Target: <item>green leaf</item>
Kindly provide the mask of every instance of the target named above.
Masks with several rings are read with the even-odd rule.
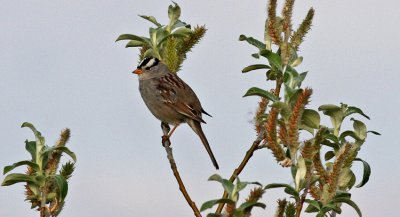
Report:
[[[324,114],[329,115],[330,111],[331,112],[337,111],[341,109],[340,107],[332,104],[324,104],[326,105],[321,105],[318,109],[319,111],[323,111]]]
[[[321,209],[321,207],[318,201],[307,199],[304,201],[306,202],[310,205],[306,208],[305,212],[309,213],[316,212],[320,211]]]
[[[145,43],[141,41],[133,40],[132,40],[128,42],[125,47],[127,48],[130,47],[142,47]]]
[[[244,202],[243,205],[242,203],[238,209],[240,210],[244,210],[255,206],[260,207],[264,209],[266,208],[266,205],[264,203],[256,202]]]
[[[298,160],[297,166],[297,170],[295,180],[296,191],[300,191],[301,189],[301,185],[304,181],[306,174],[307,169],[306,166],[305,161],[303,157],[299,157]]]
[[[139,15],[141,17],[151,22],[157,26],[157,27],[161,27],[162,26],[161,24],[157,22],[156,18],[153,16]]]
[[[216,181],[222,184],[223,187],[226,192],[230,195],[232,195],[232,194],[234,187],[233,183],[226,179],[223,179],[220,175],[216,174],[213,175],[207,180],[212,181]]]
[[[297,198],[298,196],[298,192],[291,186],[287,184],[279,183],[271,183],[273,184],[268,184],[268,185],[264,187],[264,190],[276,188],[283,188],[281,187],[285,188],[284,191],[290,195],[295,196]]]
[[[234,204],[235,202],[230,199],[227,199],[223,198],[221,199],[211,200],[204,203],[203,204],[200,209],[200,212],[204,211],[204,210],[212,208],[214,205],[222,203],[229,204]]]
[[[59,192],[61,202],[62,200],[63,202],[66,196],[67,196],[68,190],[68,184],[66,180],[63,176],[59,175],[55,175],[54,178],[57,187]]]
[[[313,128],[314,129],[318,129],[320,124],[320,116],[318,112],[314,110],[310,109],[304,109],[304,111],[302,117],[302,123],[309,127]]]
[[[339,143],[339,138],[336,136],[330,133],[328,133],[324,134],[324,136],[325,138],[330,140],[336,143]]]
[[[367,134],[367,129],[365,124],[364,123],[353,118],[350,120],[354,121],[353,126],[356,137],[357,136],[362,140],[364,140],[366,138]]]
[[[323,140],[321,144],[325,145],[332,148],[336,151],[337,151],[341,148],[340,147],[339,143],[331,142],[330,140],[326,139],[324,140]]]
[[[206,217],[221,217],[221,214],[210,213],[208,214],[207,215]]]
[[[255,65],[251,65],[246,67],[242,70],[242,73],[244,73],[255,70],[262,69],[270,69],[270,66],[263,64],[253,64]]]
[[[256,87],[253,87],[249,89],[243,97],[252,96],[259,96],[267,98],[272,101],[274,102],[279,100],[279,98],[273,94],[267,91]]]
[[[265,49],[260,51],[260,55],[266,57],[268,60],[271,66],[275,66],[278,70],[282,71],[282,64],[280,56],[278,54],[274,53],[271,51]]]
[[[284,187],[284,192],[290,195],[295,196],[293,197],[297,200],[299,197],[299,193],[292,187],[288,188],[290,187],[286,187],[285,189]]]
[[[127,34],[123,34],[119,36],[116,40],[116,42],[122,40],[133,40],[137,41],[146,42],[145,38],[144,37],[136,36],[138,35]]]
[[[348,185],[349,190],[350,189],[354,186],[356,181],[356,177],[354,173],[352,172],[351,171],[352,175],[351,179]]]
[[[337,189],[336,194],[334,198],[346,198],[350,199],[351,198],[351,194],[345,191],[338,190]]]
[[[170,5],[168,9],[168,16],[170,20],[169,27],[172,27],[178,20],[181,14],[181,10],[178,4],[174,2],[173,1],[174,5]]]
[[[295,59],[290,65],[292,67],[296,67],[302,63],[303,59],[303,57],[299,57]]]
[[[32,161],[36,162],[36,141],[30,141],[26,140],[25,143],[25,149],[31,154],[32,160]]]
[[[345,132],[341,133],[339,137],[340,141],[345,141],[345,137],[350,136],[356,140],[363,140],[359,137],[358,137],[354,131],[343,131]]]
[[[334,128],[334,135],[337,136],[338,136],[340,129],[344,116],[343,111],[342,113],[341,107],[335,105],[327,104],[328,105],[323,105],[319,107],[319,111],[323,111],[324,114],[330,116],[332,124]]]
[[[2,186],[7,186],[12,185],[16,183],[23,182],[31,183],[35,183],[35,181],[33,177],[25,174],[15,173],[11,174],[10,174],[5,177],[2,183]]]
[[[291,106],[292,107],[294,106],[296,102],[298,97],[302,92],[302,90],[300,89],[294,89],[289,86],[286,83],[284,84],[285,88],[285,102],[288,102]]]
[[[3,171],[3,175],[7,173],[17,167],[22,165],[26,165],[32,167],[32,168],[34,171],[38,171],[40,170],[39,165],[31,161],[21,161],[19,162],[18,162],[8,166],[5,166]]]
[[[342,170],[340,172],[338,180],[338,184],[339,188],[343,188],[347,187],[351,180],[352,176],[352,172],[349,167],[345,167],[347,168],[342,168]]]
[[[331,203],[326,204],[323,208],[325,210],[327,211],[325,212],[332,210],[336,212],[338,214],[340,214],[342,212],[340,208],[339,208],[337,204],[331,202]]]
[[[151,57],[156,56],[156,55],[153,49],[151,48],[149,49],[147,49],[144,54],[143,56],[144,58],[149,57]]]
[[[35,136],[36,140],[36,143],[40,143],[35,145],[42,147],[40,146],[44,146],[45,142],[45,138],[43,137],[39,131],[37,131],[33,124],[32,124],[28,122],[24,122],[21,126],[22,128],[26,127],[30,128],[33,132]]]
[[[351,206],[352,207],[353,207],[360,217],[362,217],[362,215],[361,211],[357,205],[356,204],[356,203],[351,200],[347,198],[338,198],[334,200],[337,203],[345,203]]]
[[[374,131],[367,131],[367,133],[372,133],[376,135],[382,135],[378,132]]]
[[[276,188],[283,188],[281,187],[288,188],[293,188],[293,187],[287,184],[281,183],[271,183],[273,184],[269,184],[264,187],[264,190]]]
[[[266,45],[262,42],[252,37],[248,37],[242,34],[242,35],[239,36],[239,41],[245,41],[252,45],[256,47],[260,50],[266,49]]]
[[[251,54],[251,56],[257,59],[259,59],[259,54],[257,53],[253,53],[255,54]]]
[[[185,36],[187,37],[191,35],[192,34],[192,30],[191,29],[184,26],[177,28],[173,30],[171,34],[173,35],[180,36]]]
[[[47,148],[42,154],[42,156],[45,156],[50,154],[55,151],[63,152],[67,154],[76,162],[76,157],[75,153],[69,150],[70,149],[64,146],[54,146],[50,148]]]
[[[371,173],[371,169],[368,163],[365,161],[359,158],[355,158],[354,161],[359,161],[363,163],[363,168],[364,166],[363,173],[363,177],[361,183],[360,183],[355,187],[359,188],[363,187],[369,180],[370,175]]]
[[[335,157],[335,152],[333,151],[330,151],[326,152],[324,157],[326,162],[327,161],[328,161],[334,157]]]
[[[191,29],[191,25],[181,21],[182,20],[177,20],[173,26],[172,25],[171,30],[173,30],[181,27],[185,27],[189,29]]]
[[[370,119],[369,116],[366,115],[362,110],[358,108],[353,106],[349,106],[348,108],[347,106],[347,109],[344,115],[344,117],[346,117],[352,114],[356,113],[361,115],[368,119]]]

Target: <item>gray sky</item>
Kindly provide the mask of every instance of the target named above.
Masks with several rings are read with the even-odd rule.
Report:
[[[37,1],[2,1],[0,9],[0,87],[2,144],[0,148],[0,167],[28,158],[24,148],[24,140],[34,138],[29,130],[20,128],[22,121],[32,122],[46,137],[49,144],[53,144],[62,128],[71,127],[72,136],[69,146],[78,156],[77,170],[71,181],[66,206],[61,216],[87,217],[140,216],[184,217],[192,213],[178,190],[163,149],[160,144],[160,123],[147,110],[139,95],[137,78],[130,73],[137,65],[137,49],[124,49],[124,43],[113,43],[117,36],[123,33],[147,34],[149,23],[136,14],[154,15],[164,24],[167,20],[168,1],[63,1]],[[381,132],[382,136],[370,136],[359,156],[369,162],[372,167],[370,182],[362,189],[353,189],[353,198],[362,210],[365,217],[397,216],[398,187],[399,171],[396,165],[400,149],[396,137],[400,130],[393,124],[400,121],[398,110],[400,104],[397,68],[400,32],[397,25],[400,18],[398,1],[349,0],[323,1],[296,1],[294,16],[297,25],[312,5],[316,10],[313,28],[299,52],[305,58],[300,70],[310,71],[304,85],[314,88],[311,105],[314,109],[322,104],[342,102],[362,108],[373,120],[366,122],[369,129]],[[198,1],[180,0],[183,20],[193,24],[206,24],[208,31],[204,39],[189,56],[180,75],[196,92],[206,110],[213,115],[203,127],[221,167],[219,174],[227,178],[240,161],[255,136],[251,120],[258,99],[241,97],[250,86],[271,88],[271,83],[266,83],[262,71],[241,75],[241,68],[258,61],[249,56],[256,51],[250,46],[237,40],[240,33],[262,39],[267,1],[211,0]],[[205,201],[220,197],[222,190],[219,184],[206,181],[215,171],[199,139],[186,125],[176,131],[172,139],[175,157],[182,176],[192,197],[199,206]],[[278,167],[268,149],[256,153],[241,176],[241,180],[258,181],[264,184],[275,182],[290,182],[289,171]],[[6,217],[38,216],[24,200],[22,184],[10,187],[0,187],[0,215]],[[284,195],[280,189],[263,195],[268,209],[255,211],[254,216],[273,216],[276,200]],[[343,216],[356,217],[355,211],[345,206]],[[357,164],[354,170],[361,176],[361,167]]]

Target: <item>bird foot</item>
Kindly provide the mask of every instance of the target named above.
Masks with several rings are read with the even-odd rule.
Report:
[[[168,147],[172,144],[171,143],[169,139],[169,136],[167,135],[163,135],[162,138],[162,146],[164,147]]]

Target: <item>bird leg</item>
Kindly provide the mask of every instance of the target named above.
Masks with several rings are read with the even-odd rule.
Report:
[[[162,122],[161,125],[162,131],[163,129],[162,143],[165,148],[165,146],[169,146],[171,145],[171,141],[170,143],[169,139],[172,135],[173,133],[180,124],[176,124],[171,131],[170,128],[168,124],[164,122]],[[165,143],[168,142],[168,144]]]
[[[169,136],[170,128],[168,124],[164,122],[161,122],[161,127],[163,132],[162,141],[162,146],[164,147],[168,147],[172,144],[171,143],[169,139]]]
[[[181,124],[176,124],[170,132],[169,131],[168,137],[171,137],[176,128]]]

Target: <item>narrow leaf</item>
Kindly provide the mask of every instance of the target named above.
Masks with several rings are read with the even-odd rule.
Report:
[[[2,183],[2,186],[8,186],[16,183],[23,182],[31,183],[35,183],[35,181],[33,177],[25,174],[15,173],[11,174],[10,174],[5,177]]]
[[[223,187],[226,192],[228,192],[229,195],[232,195],[233,190],[234,186],[233,183],[228,180],[224,179],[219,175],[217,174],[212,175],[208,180],[211,181],[216,181],[222,184]]]
[[[345,203],[351,206],[352,207],[353,207],[360,217],[362,217],[362,215],[361,211],[357,205],[356,204],[356,203],[351,200],[347,198],[338,198],[334,200],[336,201],[334,202],[341,203]]]
[[[367,133],[372,133],[376,135],[382,135],[378,132],[374,131],[367,131]]]
[[[323,111],[325,115],[326,114],[329,112],[333,111],[337,111],[341,109],[340,107],[332,104],[324,104],[326,105],[321,105],[318,109],[319,111]]]
[[[253,87],[249,89],[243,97],[252,96],[259,96],[267,98],[274,102],[279,100],[279,98],[273,94],[267,91],[260,88],[254,87]]]
[[[39,169],[39,165],[31,161],[21,161],[19,162],[18,162],[8,166],[5,166],[3,171],[3,175],[7,173],[15,168],[19,166],[26,165],[32,167],[32,168],[34,171],[38,171]]]
[[[235,204],[233,203],[235,202],[230,199],[226,199],[222,198],[222,199],[211,200],[204,203],[203,204],[200,209],[200,212],[204,211],[204,210],[212,208],[214,205],[222,203],[231,204]]]
[[[252,201],[254,202],[245,202],[239,206],[241,207],[237,208],[240,210],[244,210],[248,208],[253,207],[255,206],[260,207],[264,209],[266,208],[266,205],[264,203],[256,202]]]
[[[246,67],[242,70],[242,73],[244,73],[255,70],[262,69],[270,69],[270,66],[263,64],[253,64],[255,65],[251,65]]]
[[[134,40],[144,42],[146,42],[146,40],[142,37],[136,35],[128,34],[123,34],[119,36],[116,40],[116,42],[122,40]]]
[[[157,26],[157,27],[161,27],[162,26],[161,24],[157,22],[156,18],[153,16],[139,15],[141,17],[151,22]]]
[[[30,141],[26,140],[25,143],[25,149],[31,154],[32,160],[32,161],[36,161],[36,141]]]
[[[127,48],[130,47],[142,47],[144,44],[144,42],[136,40],[130,40],[126,45],[125,47]]]
[[[260,51],[260,55],[266,57],[269,61],[270,65],[272,65],[279,69],[280,70],[282,70],[282,65],[281,58],[278,54],[274,53],[271,51],[265,49]]]
[[[68,191],[68,184],[66,180],[63,176],[59,175],[55,175],[54,178],[56,182],[55,182],[59,192],[60,196],[60,200],[63,201],[67,195]]]
[[[369,180],[370,175],[371,173],[371,169],[368,163],[365,161],[359,158],[355,158],[354,161],[359,161],[363,163],[363,168],[364,166],[363,173],[363,177],[361,183],[360,183],[355,187],[359,188],[363,187]]]
[[[347,130],[349,131],[344,131],[344,132],[340,134],[339,139],[341,141],[345,141],[345,137],[349,136],[355,139],[356,140],[362,140],[361,138],[357,136],[355,132],[353,131]]]
[[[260,50],[266,49],[266,45],[262,42],[252,37],[248,37],[244,35],[240,35],[239,37],[239,41],[245,41],[252,45],[256,47]]]
[[[348,108],[347,106],[347,109],[344,116],[345,116],[345,117],[355,113],[359,114],[363,116],[368,119],[370,119],[369,116],[366,115],[362,110],[358,108],[353,106],[349,106]]]

